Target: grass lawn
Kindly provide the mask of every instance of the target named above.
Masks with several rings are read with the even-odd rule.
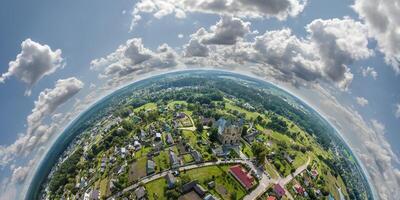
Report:
[[[231,109],[229,110],[236,110],[241,113],[245,113],[246,115],[246,119],[250,119],[254,118],[253,119],[257,118],[260,114],[255,112],[251,112],[245,109],[244,109],[232,104],[231,102],[227,101],[227,103],[225,105],[225,109],[227,110]]]
[[[169,161],[168,154],[168,150],[163,150],[165,151],[161,151],[159,155],[154,157],[153,159],[155,162],[157,166],[157,168],[156,173],[157,173],[164,170],[169,168]]]
[[[146,176],[146,165],[147,159],[146,157],[142,157],[135,162],[131,164],[129,171],[128,177],[128,181],[131,182],[135,181],[141,178],[142,177]]]
[[[160,178],[146,184],[145,187],[148,193],[148,196],[149,200],[162,200],[166,199],[165,195],[164,195],[167,184],[165,178]]]
[[[304,165],[307,161],[308,158],[307,155],[300,152],[296,152],[298,151],[294,152],[296,153],[296,157],[294,159],[293,163],[292,163],[294,167],[295,169],[296,167],[296,169],[302,165]]]
[[[235,180],[233,176],[229,174],[228,170],[229,166],[224,165],[222,166],[212,166],[199,168],[191,170],[186,172],[192,180],[198,180],[201,185],[206,186],[207,182],[214,176],[216,185],[216,188],[210,191],[212,193],[224,199],[230,199],[231,193],[236,193],[237,199],[242,199],[246,194],[246,192],[239,182]]]
[[[108,193],[109,194],[108,190],[109,192],[108,187],[109,189],[108,184],[108,180],[106,177],[104,180],[103,178],[100,182],[99,188],[100,190],[101,197],[107,197]]]
[[[249,144],[245,142],[242,142],[242,151],[247,157],[252,158],[254,157],[253,153]]]
[[[157,105],[154,103],[149,103],[145,104],[141,106],[134,109],[135,113],[136,112],[143,109],[146,110],[153,110],[157,108]]]
[[[175,108],[175,105],[178,104],[184,105],[187,106],[187,102],[185,101],[172,101],[170,102],[169,102],[167,106],[169,106],[167,107],[171,109]]]
[[[265,168],[265,169],[270,176],[274,179],[280,178],[279,177],[279,175],[276,170],[274,166],[271,164],[267,162],[266,161]]]
[[[196,147],[197,145],[197,138],[195,134],[191,131],[187,130],[183,130],[182,132],[184,137],[189,141],[189,143],[192,147]]]
[[[151,147],[144,147],[139,150],[140,151],[135,152],[135,158],[139,159],[140,158],[145,157],[147,156],[147,152],[148,154],[151,150]]]
[[[189,154],[185,154],[183,157],[183,161],[186,163],[184,164],[189,163],[190,163],[194,161],[193,157],[191,157],[193,156]]]

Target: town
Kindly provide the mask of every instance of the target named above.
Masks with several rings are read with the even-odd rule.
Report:
[[[324,162],[334,157],[334,152],[326,150],[318,144],[316,138],[286,118],[275,113],[259,109],[237,97],[213,91],[182,100],[177,98],[159,98],[158,101],[137,103],[129,100],[124,101],[122,106],[100,120],[90,129],[81,134],[66,151],[50,174],[42,198],[59,199],[178,199],[183,200],[202,199],[206,200],[221,199],[348,199],[346,187],[341,177]],[[169,88],[154,94],[144,90],[137,96],[158,96],[163,97],[187,90],[193,90],[198,88]]]

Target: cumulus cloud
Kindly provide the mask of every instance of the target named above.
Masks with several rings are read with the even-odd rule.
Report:
[[[66,79],[61,79],[57,81],[54,88],[50,89],[46,89],[39,94],[38,100],[35,101],[33,111],[27,118],[27,130],[25,134],[21,134],[14,143],[8,146],[0,146],[0,165],[6,165],[16,157],[29,154],[40,146],[40,144],[44,144],[59,127],[58,122],[53,122],[49,125],[43,123],[45,119],[56,111],[58,107],[70,99],[83,88],[83,83],[74,77]]]
[[[363,97],[356,97],[356,100],[357,104],[361,106],[362,107],[366,106],[367,104],[368,106],[369,101]]]
[[[91,69],[97,71],[101,71],[99,77],[104,79],[108,78],[111,81],[117,81],[122,78],[128,75],[135,74],[139,74],[156,69],[160,69],[171,68],[175,67],[179,64],[177,60],[178,55],[173,49],[166,44],[163,44],[158,47],[156,51],[153,51],[145,47],[144,46],[140,38],[134,38],[127,41],[124,45],[120,45],[114,52],[105,57],[97,59],[91,61]]]
[[[207,57],[209,54],[209,50],[207,46],[201,43],[198,39],[194,38],[190,39],[189,43],[184,46],[185,51],[184,54],[187,57]],[[204,30],[203,28],[202,30]]]
[[[400,20],[397,13],[400,13],[400,8],[398,0],[356,0],[353,6],[354,10],[358,13],[361,19],[364,20],[368,28],[369,33],[378,43],[379,50],[385,55],[385,61],[392,66],[396,73],[400,73],[400,29],[399,31],[400,24]]]
[[[220,45],[216,42],[212,43],[203,38],[215,38],[217,27],[222,27],[223,19],[209,29],[215,31],[208,31],[204,28],[200,28],[197,32],[191,35],[191,39],[185,47],[185,53],[186,57],[208,57],[215,64],[220,64],[224,66],[233,65],[254,64],[269,71],[274,76],[281,80],[285,80],[296,85],[304,85],[321,81],[333,83],[343,90],[347,90],[353,78],[352,74],[349,67],[354,61],[369,58],[374,52],[368,48],[368,36],[366,32],[366,27],[360,23],[348,18],[338,19],[325,20],[317,19],[305,27],[309,35],[305,38],[300,38],[294,35],[291,30],[287,28],[279,30],[267,31],[263,34],[254,37],[254,41],[247,41],[242,38],[245,34],[250,32],[250,28],[243,28],[236,40],[230,40],[235,42],[226,43],[227,45]],[[184,63],[190,64],[194,63],[200,65],[210,61],[203,59],[196,58],[193,60],[187,59]],[[219,31],[219,38],[226,38],[222,34],[226,34],[228,38],[232,38],[232,32],[226,31]],[[242,21],[241,24],[247,24]]]
[[[393,150],[392,146],[385,137],[385,128],[384,124],[377,120],[366,120],[355,110],[348,106],[343,105],[329,90],[321,86],[316,86],[309,92],[301,95],[302,98],[311,103],[318,108],[318,111],[323,114],[338,127],[342,135],[351,145],[352,149],[364,165],[379,198],[384,200],[395,199],[400,196],[400,192],[398,189],[400,186],[400,180],[398,175],[400,163],[398,155]]]
[[[329,88],[321,85],[315,85],[315,87],[309,88],[291,88],[297,94],[304,100],[312,105],[323,115],[338,128],[339,132],[351,147],[356,156],[361,160],[372,185],[376,188],[376,193],[380,199],[396,199],[400,194],[399,188],[400,184],[398,173],[400,164],[398,155],[393,150],[392,146],[385,137],[385,125],[377,120],[366,120],[354,109],[341,103],[332,93]]]
[[[243,38],[246,34],[250,33],[250,22],[245,22],[240,19],[229,16],[223,16],[216,24],[210,27],[210,32],[205,31],[199,32],[196,36],[200,39],[202,43],[206,44],[227,45],[232,45],[236,43],[239,38]]]
[[[321,58],[324,64],[324,71],[327,76],[334,81],[339,83],[340,87],[345,88],[351,83],[353,76],[350,72],[348,65],[352,64],[356,60],[365,59],[371,56],[373,53],[368,47],[368,36],[366,33],[366,27],[362,24],[346,17],[345,19],[315,20],[307,26],[307,30],[311,34],[310,38],[317,46]]]
[[[39,43],[35,42],[30,39],[27,39],[21,43],[21,52],[19,53],[14,61],[9,62],[9,67],[8,72],[2,74],[0,78],[0,82],[4,82],[8,77],[14,76],[18,79],[27,84],[26,95],[30,95],[30,91],[33,86],[41,79],[45,76],[49,75],[53,73],[59,68],[63,67],[63,59],[61,56],[61,52],[60,48],[54,51],[47,45],[43,45]]]
[[[363,77],[367,77],[370,76],[375,80],[377,79],[378,75],[378,74],[375,70],[374,68],[370,67],[365,67],[367,68],[362,68],[361,70]]]
[[[136,25],[141,18],[141,14],[145,13],[149,13],[157,18],[161,18],[167,15],[174,15],[178,18],[185,18],[187,14],[185,13],[205,13],[223,15],[232,15],[237,17],[252,18],[267,18],[274,17],[280,20],[283,20],[290,16],[294,17],[295,16],[302,12],[306,4],[306,0],[238,0],[234,1],[228,0],[142,0],[135,4],[132,14],[133,18],[132,22],[132,26]]]

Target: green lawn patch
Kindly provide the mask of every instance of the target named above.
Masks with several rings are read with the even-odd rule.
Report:
[[[149,200],[162,200],[166,199],[165,195],[164,195],[167,185],[165,178],[160,178],[146,184],[145,187],[148,193],[148,196]]]
[[[215,189],[211,190],[210,192],[217,195],[223,199],[230,199],[232,194],[236,192],[237,199],[242,199],[246,195],[246,191],[234,177],[228,173],[229,165],[223,165],[221,166],[212,166],[199,168],[191,170],[186,172],[192,180],[198,180],[200,184],[206,187],[207,182],[212,180],[213,176],[215,181],[216,185]]]

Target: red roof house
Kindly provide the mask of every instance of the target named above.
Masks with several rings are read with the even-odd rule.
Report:
[[[268,196],[267,200],[276,200],[276,197],[274,196]]]
[[[301,185],[297,184],[293,186],[295,187],[294,188],[297,194],[299,194],[303,195],[305,191],[304,189]]]
[[[274,191],[276,194],[277,195],[280,197],[284,196],[285,194],[285,189],[279,184],[275,184],[274,187]]]
[[[240,184],[248,190],[253,187],[253,183],[254,179],[251,175],[247,173],[245,169],[243,169],[240,165],[237,165],[230,167],[230,172],[240,183]]]

